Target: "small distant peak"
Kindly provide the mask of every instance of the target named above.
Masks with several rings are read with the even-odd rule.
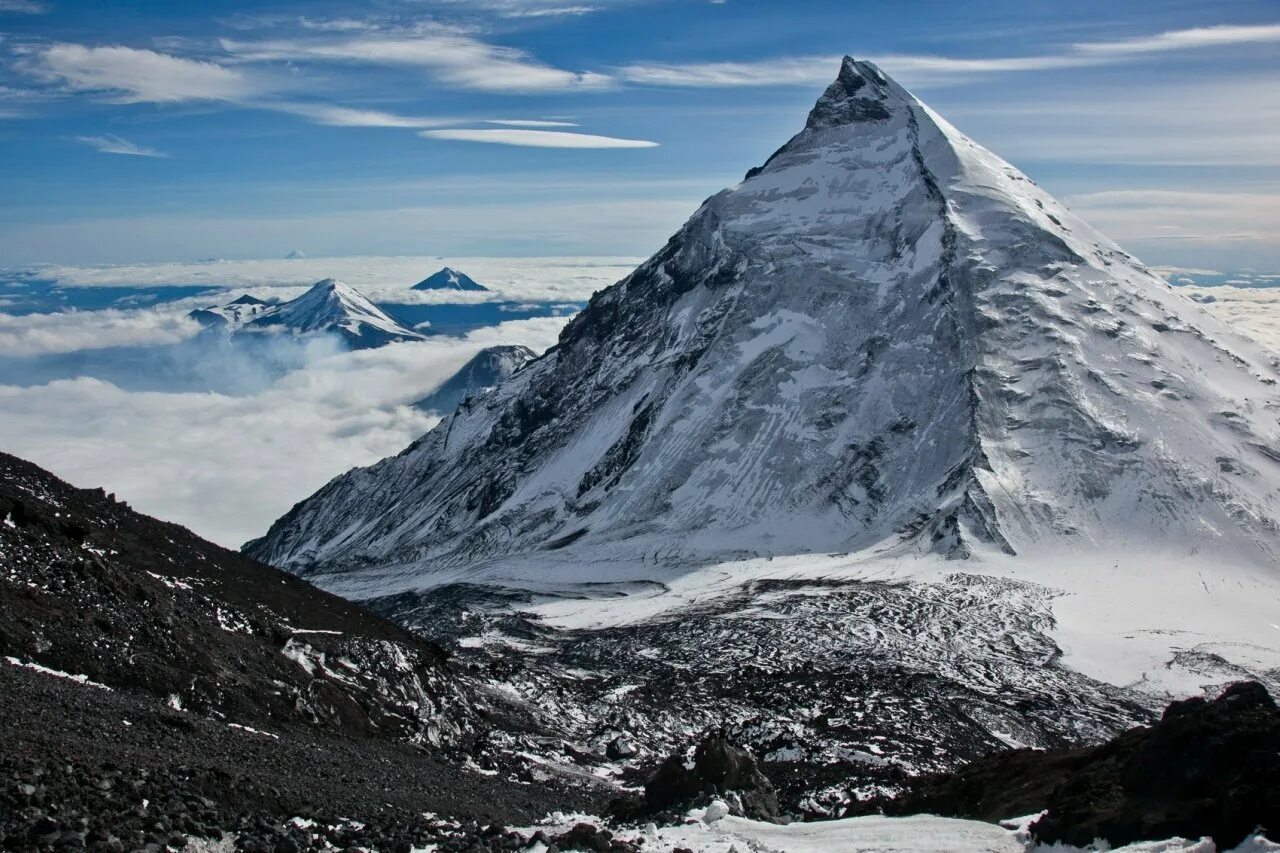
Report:
[[[296,260],[307,259],[307,255],[299,250],[296,249],[289,252],[285,257],[286,260]]]
[[[489,289],[476,282],[463,272],[449,266],[445,266],[437,272],[414,285],[411,289],[418,290],[452,290],[485,291]]]
[[[245,294],[229,303],[231,305],[264,305],[269,304],[264,300],[260,299],[248,294]]]
[[[807,129],[818,129],[863,122],[888,120],[892,115],[890,101],[896,97],[891,87],[889,78],[873,64],[845,56],[837,77],[815,104],[806,123]]]

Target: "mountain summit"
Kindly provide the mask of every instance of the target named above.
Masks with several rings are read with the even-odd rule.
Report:
[[[433,290],[488,291],[488,288],[476,282],[464,273],[447,266],[411,287],[412,290]]]
[[[1160,555],[1273,569],[1280,543],[1277,363],[1259,348],[1232,333],[1004,161],[966,137],[870,63],[847,59],[800,132],[739,184],[708,199],[665,247],[622,281],[596,295],[563,331],[558,346],[394,457],[339,477],[293,509],[246,549],[255,557],[298,572],[356,573],[369,595],[380,571],[402,588],[443,576],[645,578],[699,564],[756,556],[848,552],[863,556],[1016,559],[1054,555],[1089,566]]]

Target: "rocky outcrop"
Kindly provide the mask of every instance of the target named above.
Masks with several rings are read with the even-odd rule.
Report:
[[[1141,840],[1212,837],[1220,849],[1231,849],[1261,826],[1273,839],[1280,834],[1280,711],[1267,691],[1255,682],[1234,683],[1212,702],[1199,697],[1173,703],[1153,726],[1133,729],[1102,745],[1073,750],[1015,751],[979,761],[954,774],[926,781],[917,793],[887,805],[892,814],[930,813],[993,820],[1046,811],[1029,829],[1039,841],[1084,846],[1103,838],[1115,847]]]
[[[644,788],[644,808],[654,812],[684,809],[696,805],[706,805],[714,799],[723,799],[728,805],[731,813],[762,820],[777,821],[779,817],[778,797],[772,785],[759,770],[754,757],[745,749],[732,743],[720,732],[709,736],[696,746],[691,760],[683,753],[673,754],[662,763]]]

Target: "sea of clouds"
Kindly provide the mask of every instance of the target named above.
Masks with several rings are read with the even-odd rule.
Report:
[[[151,307],[61,311],[13,315],[0,312],[0,449],[27,458],[80,486],[103,486],[141,511],[186,525],[203,536],[233,548],[264,531],[273,520],[336,475],[400,451],[439,420],[411,406],[442,383],[484,346],[521,343],[540,353],[554,344],[569,316],[511,320],[459,335],[348,353],[335,339],[268,336],[251,346],[235,345],[223,336],[203,334],[186,312],[247,292],[265,298],[291,299],[320,278],[340,278],[380,302],[428,304],[483,299],[556,305],[581,301],[631,272],[636,258],[452,259],[421,257],[230,261],[97,267],[47,266],[20,271],[23,276],[65,288],[104,287],[208,286],[213,294],[180,298]],[[492,288],[493,295],[418,293],[408,288],[447,263]]]

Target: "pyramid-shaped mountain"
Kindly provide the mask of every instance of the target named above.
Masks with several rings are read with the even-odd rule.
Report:
[[[745,557],[847,552],[885,557],[1026,559],[1053,554],[1084,568],[1161,555],[1274,569],[1280,541],[1280,398],[1276,360],[1220,324],[1007,163],[966,137],[871,64],[847,59],[800,132],[737,186],[711,197],[661,250],[625,279],[595,296],[565,329],[556,347],[394,457],[336,478],[246,547],[253,556],[296,571],[393,576],[401,587],[480,571],[497,578],[518,576],[522,565],[583,580],[656,576],[656,566],[688,566]]]
[[[469,291],[488,291],[488,288],[478,283],[464,273],[447,266],[411,287],[412,290],[446,290]]]
[[[498,345],[483,349],[432,393],[414,404],[417,408],[442,413],[450,413],[467,398],[494,388],[516,371],[537,357],[537,353],[523,345]]]

